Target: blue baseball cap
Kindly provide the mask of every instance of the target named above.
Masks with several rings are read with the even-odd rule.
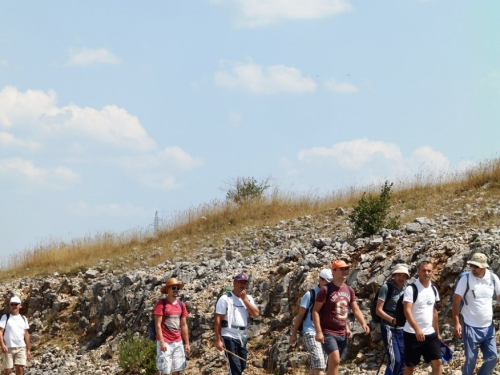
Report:
[[[442,359],[443,361],[448,363],[449,362],[452,360],[453,356],[452,350],[446,345],[442,342],[440,342],[441,353]]]
[[[248,283],[248,277],[244,274],[237,274],[233,279],[233,280],[238,281],[247,281]]]

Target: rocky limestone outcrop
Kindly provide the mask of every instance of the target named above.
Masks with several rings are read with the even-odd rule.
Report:
[[[249,325],[249,345],[248,374],[302,374],[308,363],[308,356],[301,345],[291,347],[287,342],[301,295],[314,286],[320,269],[329,266],[333,260],[340,258],[354,265],[347,282],[355,289],[360,307],[371,327],[371,333],[365,336],[357,322],[350,318],[354,339],[348,343],[348,361],[341,367],[341,373],[376,374],[383,354],[379,327],[369,321],[369,307],[374,294],[383,283],[390,278],[391,268],[398,263],[407,263],[413,275],[419,262],[427,258],[435,264],[435,282],[441,296],[440,325],[443,339],[451,343],[457,359],[450,365],[445,366],[445,373],[455,375],[463,353],[461,341],[453,339],[450,294],[457,275],[467,268],[466,261],[474,252],[486,253],[494,272],[500,274],[500,229],[496,227],[470,227],[470,216],[475,214],[471,206],[471,212],[417,219],[398,230],[384,230],[370,238],[359,238],[351,242],[346,240],[349,235],[344,216],[337,210],[321,215],[302,217],[270,227],[245,230],[239,235],[225,240],[221,247],[201,247],[191,259],[175,258],[157,266],[125,271],[114,269],[104,259],[99,266],[76,275],[54,275],[42,278],[25,278],[0,285],[0,292],[6,300],[15,293],[23,299],[23,313],[30,319],[33,345],[33,359],[25,371],[27,375],[50,374],[122,374],[117,364],[117,346],[127,332],[146,336],[146,329],[155,301],[161,297],[159,289],[169,277],[175,277],[187,284],[180,294],[189,312],[188,321],[192,351],[186,374],[224,374],[225,360],[214,347],[212,328],[214,307],[218,291],[224,285],[230,285],[232,276],[242,271],[250,276],[248,291],[253,295],[262,315]],[[498,330],[500,311],[495,309],[495,322]],[[4,301],[3,312],[9,309]],[[499,206],[492,204],[490,210]]]

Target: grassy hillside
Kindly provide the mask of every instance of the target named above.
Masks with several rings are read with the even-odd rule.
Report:
[[[324,196],[301,195],[276,189],[264,199],[238,204],[226,201],[215,201],[181,212],[167,223],[154,235],[146,232],[136,231],[121,235],[106,233],[74,239],[68,242],[48,241],[11,257],[5,261],[0,270],[0,275],[4,280],[19,277],[45,275],[55,272],[72,273],[105,263],[123,269],[160,263],[177,256],[188,256],[204,246],[218,246],[226,237],[236,234],[243,228],[273,225],[282,220],[289,220],[299,216],[322,213],[334,215],[337,207],[348,209],[356,203],[365,191],[377,195],[381,187],[373,185],[365,187],[349,187]],[[463,209],[467,203],[481,197],[500,196],[500,158],[487,161],[463,171],[437,175],[417,175],[407,180],[395,181],[392,196],[392,211],[400,216],[403,223],[420,216],[431,217],[436,214],[452,212],[456,209]],[[486,212],[482,216],[473,218],[471,224],[498,225],[500,217]],[[467,196],[466,200],[457,198]]]

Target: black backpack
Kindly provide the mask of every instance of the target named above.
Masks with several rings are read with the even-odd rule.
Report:
[[[309,304],[305,314],[304,314],[301,322],[298,328],[298,332],[303,332],[303,324],[307,316],[311,314],[312,312],[313,307],[315,303],[315,300],[316,294],[314,289],[312,289],[308,291],[310,299]]]
[[[382,319],[376,312],[376,308],[378,303],[378,298],[380,291],[381,287],[377,292],[374,298],[370,307],[370,314],[373,322],[377,323],[381,323]],[[385,301],[384,302],[383,309],[385,312],[386,304],[388,303],[389,299],[393,292],[393,286],[391,282],[386,283],[386,284],[388,288],[387,297]]]
[[[156,341],[156,333],[155,317],[153,312],[153,316],[152,318],[148,324],[148,336],[151,341]],[[184,303],[180,300],[179,299],[177,300],[181,309],[181,316],[184,309]],[[162,299],[163,307],[163,316],[165,315],[166,301],[166,299]]]
[[[403,327],[407,321],[406,317],[404,313],[404,309],[403,302],[404,294],[402,294],[398,300],[396,306],[395,314],[396,324],[399,327]],[[418,297],[418,291],[417,287],[414,283],[407,285],[413,288],[413,303],[415,303]],[[437,296],[437,291],[436,287],[432,284],[431,286],[435,296],[435,299]]]

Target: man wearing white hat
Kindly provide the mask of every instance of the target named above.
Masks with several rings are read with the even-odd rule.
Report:
[[[325,354],[322,347],[321,343],[316,341],[315,338],[316,331],[312,319],[312,310],[315,298],[321,287],[326,286],[332,279],[332,272],[328,269],[323,269],[320,273],[318,279],[318,284],[312,289],[304,294],[301,299],[300,304],[299,311],[296,317],[289,340],[290,344],[296,343],[297,339],[297,332],[302,322],[302,331],[304,344],[310,355],[310,368],[309,375],[324,375],[324,370],[326,366]]]
[[[387,350],[388,361],[385,373],[385,375],[402,375],[404,372],[404,342],[403,327],[398,327],[396,323],[395,313],[397,302],[402,294],[405,292],[405,284],[409,277],[408,267],[403,264],[397,264],[392,271],[392,281],[385,284],[380,288],[376,309],[376,313],[381,319],[381,332],[384,346]]]
[[[10,299],[10,314],[4,314],[0,320],[0,340],[3,356],[3,368],[6,375],[10,374],[14,367],[16,375],[22,375],[24,368],[31,357],[30,346],[29,325],[26,317],[20,314],[21,300],[19,297],[15,296]]]
[[[454,334],[458,337],[463,336],[465,356],[465,362],[463,368],[463,375],[472,375],[474,371],[478,354],[478,348],[481,349],[484,361],[477,375],[492,375],[498,358],[493,320],[492,297],[500,301],[500,283],[499,278],[487,269],[488,265],[486,255],[481,253],[474,253],[468,263],[472,271],[464,274],[458,281],[453,298],[452,313],[454,324]],[[464,303],[461,311],[464,323],[462,328],[459,317],[460,306],[462,299]]]
[[[185,304],[177,298],[180,290],[184,287],[184,284],[179,282],[176,278],[169,278],[166,283],[161,289],[161,293],[167,295],[166,298],[158,301],[154,309],[155,323],[157,335],[157,368],[161,374],[171,374],[178,375],[186,368],[186,353],[190,355],[190,349],[188,328],[186,320],[188,313]]]

